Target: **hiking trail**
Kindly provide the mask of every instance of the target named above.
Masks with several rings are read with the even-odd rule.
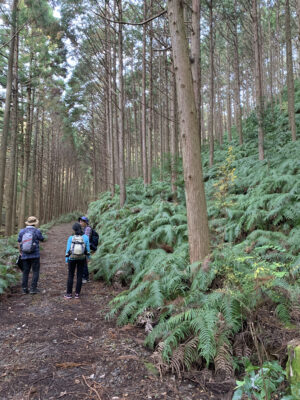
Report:
[[[52,227],[48,234],[48,240],[42,244],[40,278],[38,286],[42,293],[35,295],[22,295],[20,285],[11,289],[0,301],[0,400],[50,400],[54,399],[73,400],[143,400],[148,399],[171,400],[204,400],[217,398],[204,392],[199,385],[189,380],[181,381],[171,375],[160,378],[152,364],[151,352],[143,346],[145,335],[144,330],[130,325],[118,328],[114,321],[105,320],[105,316],[109,309],[108,303],[117,293],[110,287],[96,281],[83,285],[80,300],[67,300],[63,298],[66,289],[67,273],[64,257],[67,239],[72,231],[72,223]]]

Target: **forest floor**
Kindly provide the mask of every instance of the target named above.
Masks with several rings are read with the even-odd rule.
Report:
[[[39,285],[41,293],[36,295],[23,295],[20,287],[15,287],[0,300],[0,400],[46,400],[55,399],[72,400],[76,399],[85,400],[143,400],[148,399],[171,400],[204,400],[211,399],[218,400],[225,399],[224,395],[217,396],[207,392],[191,379],[179,380],[173,375],[160,377],[153,365],[152,353],[143,346],[145,335],[144,330],[130,325],[118,328],[114,321],[106,321],[105,316],[109,309],[108,303],[117,293],[110,287],[101,282],[93,281],[83,285],[80,300],[62,298],[65,292],[67,277],[67,268],[64,261],[65,248],[72,224],[54,226],[49,232],[47,241],[42,245],[41,260],[41,269]]]

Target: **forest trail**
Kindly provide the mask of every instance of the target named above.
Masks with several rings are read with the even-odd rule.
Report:
[[[100,282],[93,282],[83,285],[80,300],[67,300],[63,298],[66,286],[67,270],[64,260],[66,242],[71,230],[71,223],[53,227],[48,234],[48,240],[42,245],[41,260],[41,269],[39,285],[41,293],[37,295],[22,295],[20,286],[13,288],[9,294],[0,300],[0,400],[46,400],[55,399],[72,400],[76,399],[85,400],[143,400],[148,399],[171,400],[196,400],[218,399],[202,391],[200,386],[188,380],[181,382],[170,375],[160,380],[152,366],[151,353],[143,345],[145,334],[143,330],[132,326],[118,328],[113,321],[106,321],[105,315],[109,309],[108,303],[116,293],[109,287]]]

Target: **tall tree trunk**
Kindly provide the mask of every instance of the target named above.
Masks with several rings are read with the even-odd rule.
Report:
[[[37,153],[37,144],[40,133],[40,123],[39,119],[40,117],[39,115],[40,111],[39,102],[39,98],[37,102],[38,103],[38,107],[37,105],[35,116],[36,115],[34,135],[33,139],[32,150],[32,157],[31,155],[32,162],[31,167],[30,186],[29,193],[30,191],[29,206],[29,214],[31,215],[35,215],[36,211],[37,197],[38,193],[36,184],[37,178],[36,180],[36,175]]]
[[[240,145],[243,144],[242,120],[242,115],[240,95],[241,89],[240,69],[239,52],[239,45],[237,27],[237,1],[235,1],[235,13],[234,20],[233,35],[233,39],[234,47],[233,45],[234,52],[233,61],[235,77],[234,94],[235,106],[236,116],[235,114],[236,126]]]
[[[106,40],[105,44],[107,65],[106,73],[107,81],[106,83],[107,87],[108,125],[107,123],[108,134],[108,138],[109,170],[109,178],[108,182],[109,186],[109,190],[111,191],[113,197],[115,193],[115,167],[114,148],[113,125],[113,113],[114,105],[113,107],[112,84],[112,62],[111,49],[112,47],[111,42],[113,39],[113,35],[110,27],[107,20],[105,18],[105,36]],[[106,18],[110,18],[109,7],[109,0],[105,0],[105,12]]]
[[[148,183],[147,149],[146,126],[146,111],[147,107],[146,102],[146,24],[143,24],[143,40],[142,63],[142,163],[144,183],[146,186]],[[147,11],[147,0],[144,0],[144,19],[146,19]]]
[[[15,202],[13,201],[16,194],[15,192],[16,188],[15,182],[16,178],[17,156],[17,143],[18,121],[18,40],[19,36],[16,34],[13,40],[15,41],[14,48],[14,56],[12,72],[12,99],[11,122],[11,146],[10,155],[9,170],[8,183],[7,202],[6,209],[5,232],[5,236],[10,236],[15,230],[15,219],[13,219]]]
[[[27,97],[26,120],[26,124],[24,144],[24,153],[25,151],[24,160],[24,175],[22,192],[21,197],[20,212],[19,216],[18,227],[21,228],[24,224],[25,217],[27,210],[27,196],[29,177],[29,170],[31,142],[32,125],[32,121],[31,119],[32,115],[31,108],[33,105],[32,98],[31,75],[31,71],[32,59],[31,57],[30,66],[30,75],[28,84],[27,89]]]
[[[158,99],[159,107],[159,115],[160,113],[159,120],[159,129],[160,145],[159,149],[160,157],[160,180],[163,180],[163,173],[164,161],[165,157],[164,156],[163,135],[163,106],[162,93],[163,89],[162,80],[162,56],[160,56],[159,59],[159,101]]]
[[[165,75],[165,80],[164,78],[165,84],[165,122],[164,143],[164,150],[167,155],[168,158],[170,154],[170,134],[169,119],[170,121],[169,114],[169,82],[168,61],[167,56],[166,54],[164,58],[165,64],[165,71],[164,69]]]
[[[209,7],[209,44],[210,42],[209,49],[209,75],[210,73],[209,82],[209,113],[209,165],[212,166],[214,162],[214,38],[213,15],[213,0],[210,0]]]
[[[150,50],[149,61],[149,109],[150,107],[149,114],[149,122],[148,145],[148,183],[151,184],[152,180],[152,170],[153,144],[152,146],[153,140],[153,124],[154,116],[153,105],[154,107],[153,98],[153,40],[152,21],[150,24],[150,41],[149,46]],[[150,0],[150,8],[152,11],[153,0]]]
[[[231,64],[230,51],[230,47],[228,43],[227,46],[227,70],[226,68],[227,76],[227,94],[226,98],[227,118],[227,123],[228,141],[231,142],[232,140],[232,117],[231,96]]]
[[[193,81],[193,85],[195,97],[197,113],[198,117],[199,125],[200,145],[201,143],[201,102],[200,95],[201,91],[200,78],[201,65],[200,67],[200,0],[192,0],[192,21],[191,44],[191,65]]]
[[[6,93],[4,113],[3,120],[3,125],[1,141],[0,154],[0,229],[2,224],[2,213],[4,194],[6,164],[7,143],[8,141],[9,127],[10,118],[11,96],[12,88],[13,66],[14,54],[16,30],[17,18],[17,10],[18,0],[13,0],[11,12],[11,21],[10,42],[9,47],[8,68],[7,72]]]
[[[264,139],[263,116],[264,109],[263,98],[262,80],[261,61],[260,45],[259,26],[260,22],[258,18],[257,7],[257,0],[252,0],[252,14],[254,37],[254,43],[255,65],[255,81],[256,103],[257,110],[258,128],[258,142],[259,160],[264,160]]]
[[[298,76],[300,76],[300,0],[296,0],[296,10],[297,16],[298,34],[297,46],[298,50]]]
[[[270,96],[271,106],[273,109],[273,39],[271,27],[271,14],[268,20],[268,39],[269,57],[268,68],[269,80]],[[271,7],[271,1],[269,0],[268,2],[268,6],[271,10],[272,13],[273,11]]]
[[[123,67],[123,41],[122,24],[119,24],[118,35],[118,50],[119,72],[119,108],[118,112],[119,118],[119,173],[120,197],[120,206],[123,207],[126,199],[125,173],[124,154],[124,100]],[[119,21],[122,21],[122,0],[118,0],[118,13]]]
[[[174,70],[174,66],[172,63],[172,85],[171,83],[172,89],[172,112],[171,119],[172,117],[171,133],[171,181],[172,191],[176,196],[177,189],[176,185],[177,175],[177,171],[178,149],[178,122],[177,113],[178,115],[177,99],[176,82]]]
[[[43,180],[44,164],[43,166],[44,160],[44,143],[45,113],[44,106],[42,106],[41,132],[41,136],[39,140],[38,148],[39,162],[38,174],[37,183],[38,189],[37,210],[37,214],[38,218],[42,221],[43,213],[43,202],[44,198],[43,191]]]
[[[199,135],[199,125],[193,88],[192,77],[190,66],[187,39],[186,41],[183,13],[183,2],[179,0],[168,0],[168,14],[176,80],[178,106],[182,145],[184,175],[186,192],[187,216],[189,237],[190,259],[191,263],[202,260],[209,254],[210,248],[208,221],[202,170],[201,153]]]
[[[288,102],[289,123],[291,131],[293,141],[296,141],[296,132],[295,113],[295,109],[294,102],[295,104],[294,94],[295,90],[294,89],[293,63],[292,56],[291,30],[290,19],[290,9],[289,0],[286,0],[285,5],[285,17],[286,49],[287,71]]]

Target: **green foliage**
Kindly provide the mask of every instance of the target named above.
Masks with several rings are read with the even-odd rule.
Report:
[[[268,361],[263,363],[262,367],[253,366],[249,361],[246,370],[246,374],[243,381],[237,381],[237,388],[234,393],[233,400],[239,400],[245,397],[242,396],[248,396],[248,398],[259,400],[271,400],[274,393],[279,394],[279,390],[280,384],[284,381],[285,377],[285,372],[282,368],[276,361],[270,362]]]
[[[17,277],[16,273],[12,268],[11,266],[4,265],[0,264],[0,293],[1,295],[4,291],[6,289],[11,285],[15,284],[17,281]]]
[[[18,276],[18,272],[14,266],[17,256],[18,252],[17,245],[17,236],[13,236],[8,238],[1,238],[0,241],[0,295],[10,286],[16,283]]]
[[[204,177],[212,237],[213,250],[209,260],[189,265],[187,227],[182,174],[178,179],[179,193],[175,204],[168,182],[157,181],[146,187],[141,180],[131,181],[127,187],[127,200],[124,208],[120,209],[118,194],[112,199],[110,193],[103,194],[100,199],[90,205],[89,216],[100,234],[100,243],[90,265],[96,279],[102,278],[110,283],[127,286],[125,290],[113,299],[108,317],[116,316],[118,324],[135,323],[146,310],[156,315],[154,327],[147,337],[146,344],[152,348],[156,348],[155,354],[159,365],[168,365],[171,370],[179,374],[181,369],[188,369],[195,363],[205,360],[208,366],[213,361],[216,371],[223,370],[227,376],[233,375],[232,341],[235,335],[243,329],[247,317],[267,302],[283,326],[293,327],[292,311],[297,305],[300,294],[299,285],[300,260],[297,256],[300,249],[300,183],[299,142],[290,143],[290,137],[284,132],[278,133],[284,124],[276,114],[277,110],[275,106],[273,111],[266,113],[267,135],[265,139],[266,161],[258,161],[257,148],[256,118],[252,116],[244,123],[245,141],[242,146],[223,147],[215,151],[215,166],[208,168],[208,150],[203,153]],[[267,397],[277,385],[275,367],[270,363],[263,372],[270,374],[270,385],[265,387]],[[259,380],[261,374],[253,369],[254,378]],[[163,172],[164,177],[169,177],[169,166]],[[161,175],[161,171],[157,171],[157,177]]]

